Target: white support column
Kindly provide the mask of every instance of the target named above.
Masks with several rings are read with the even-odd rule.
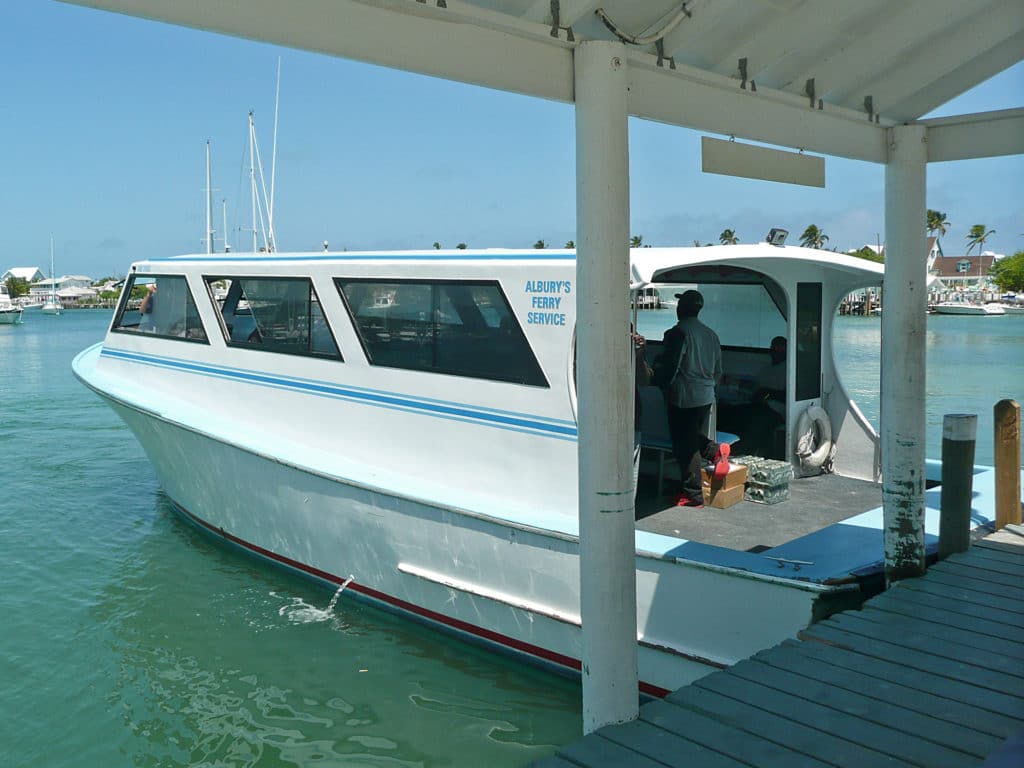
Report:
[[[926,393],[925,366],[926,304],[926,189],[927,129],[920,125],[905,125],[888,129],[888,160],[885,173],[885,266],[882,325],[881,364],[881,411],[885,564],[887,583],[925,572],[924,524]]]
[[[633,409],[633,349],[629,333],[629,189],[626,56],[623,44],[589,40],[576,47],[574,59],[575,77],[577,222],[577,329],[579,500],[583,707],[584,731],[589,733],[604,725],[636,719],[638,712],[637,638],[634,516],[632,475]]]

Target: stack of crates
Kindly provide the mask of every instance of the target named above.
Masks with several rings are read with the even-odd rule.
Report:
[[[735,463],[746,465],[748,473],[744,496],[744,500],[767,504],[773,504],[788,500],[789,496],[789,485],[793,475],[792,467],[789,462],[753,456],[743,456],[732,459]]]

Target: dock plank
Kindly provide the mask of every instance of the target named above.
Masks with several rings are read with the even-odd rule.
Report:
[[[972,548],[981,548],[995,550],[1010,553],[1018,553],[1024,545],[1024,537],[1013,536],[1012,538],[1008,538],[1004,530],[980,540],[972,543]]]
[[[731,668],[725,674],[708,676],[695,682],[696,686],[773,711],[785,712],[787,718],[862,747],[914,765],[925,765],[934,768],[957,768],[977,764],[977,758],[962,751],[951,749],[888,726],[863,719],[864,711],[853,713],[814,702],[785,690],[768,687],[750,676],[744,677],[736,675]]]
[[[1019,597],[1024,595],[1024,588],[1019,577],[1012,574],[1007,574],[993,569],[978,567],[977,561],[963,562],[965,561],[953,562],[948,560],[937,563],[930,568],[928,572],[944,573],[974,579],[972,580],[989,582],[1012,591],[1011,593]]]
[[[982,561],[991,560],[995,560],[1004,563],[1020,564],[1021,557],[1019,553],[1019,548],[1011,548],[1009,551],[1005,549],[996,549],[984,545],[976,544],[971,547],[968,553],[963,554],[964,557],[976,558]]]
[[[755,734],[800,754],[809,755],[835,766],[855,768],[865,768],[905,766],[909,763],[773,712],[721,694],[695,683],[672,694],[668,698],[682,707],[698,711],[740,730]],[[759,768],[772,768],[776,765],[788,767],[789,762],[767,763],[759,764]],[[722,672],[701,679],[706,681],[710,678],[726,674]]]
[[[828,621],[839,628],[865,637],[887,642],[898,641],[903,647],[938,656],[966,662],[977,666],[1024,678],[1024,666],[1020,662],[1021,650],[1019,644],[977,636],[969,637],[948,626],[943,634],[927,624],[901,620],[897,617],[884,625],[867,620],[855,612],[837,615]]]
[[[741,731],[695,710],[686,710],[667,700],[660,700],[645,705],[640,712],[641,719],[696,743],[719,751],[747,765],[786,765],[790,768],[826,768],[827,764],[808,755],[795,753],[756,734]]]
[[[1024,588],[1015,588],[985,580],[973,578],[971,568],[963,569],[958,573],[954,573],[947,570],[940,570],[938,566],[933,566],[928,572],[928,580],[933,583],[939,583],[970,590],[974,592],[991,595],[1000,600],[1005,600],[1011,603],[1018,604],[1024,603]]]
[[[899,629],[914,623],[921,623],[938,627],[940,632],[951,639],[962,637],[966,642],[970,635],[982,636],[996,640],[1006,640],[1009,647],[1018,649],[1020,658],[1024,658],[1024,634],[1019,627],[999,621],[997,615],[992,620],[961,614],[952,619],[951,611],[928,606],[921,603],[895,600],[887,602],[875,602],[858,613],[859,617]],[[922,631],[930,630],[931,626],[922,626]]]
[[[571,762],[555,754],[532,762],[530,765],[533,768],[580,768],[579,763]]]
[[[1015,680],[1013,685],[1008,685],[1006,676],[998,672],[946,656],[938,657],[891,642],[881,641],[847,632],[833,625],[818,624],[799,633],[802,639],[813,640],[847,649],[868,656],[897,663],[920,672],[934,674],[1013,696],[1019,687],[1019,680]]]
[[[683,768],[746,768],[747,764],[740,762],[718,752],[684,739],[673,733],[643,720],[636,720],[631,722],[602,730],[602,735],[607,739],[667,766]]]
[[[940,597],[947,597],[961,601],[967,601],[978,605],[997,609],[1009,613],[1013,613],[1024,616],[1024,599],[1016,601],[999,595],[979,592],[954,582],[951,584],[931,578],[926,579],[910,579],[902,582],[897,586],[901,590],[917,593],[923,592]]]
[[[1010,766],[1016,753],[1004,746],[1024,732],[1024,537],[996,534],[932,567],[924,577],[906,580],[854,610],[838,613],[801,631],[797,637],[697,681],[641,708],[638,721],[604,728],[534,764],[535,768],[674,768],[821,768],[825,766],[959,768],[996,760]]]
[[[885,610],[888,605],[897,604],[907,606],[918,605],[943,611],[995,622],[1024,630],[1024,615],[1001,610],[995,607],[981,605],[965,600],[949,597],[944,598],[926,591],[913,591],[895,588],[888,591],[872,599],[871,607]]]
[[[880,698],[940,719],[962,724],[966,727],[1004,739],[1015,733],[1024,721],[1024,691],[1017,697],[979,688],[974,685],[944,677],[922,673],[918,670],[837,647],[812,642],[786,641],[771,651],[769,663],[844,687],[867,696]]]
[[[558,755],[571,761],[582,768],[622,768],[625,764],[635,768],[666,768],[661,763],[631,750],[605,738],[601,732],[597,732],[558,751]]]
[[[776,654],[768,654],[761,658],[754,658],[731,667],[729,671],[738,677],[794,695],[809,702],[835,710],[849,717],[856,718],[944,747],[982,759],[1001,743],[1001,738],[984,734],[950,721],[939,722],[935,717],[915,711],[906,706],[896,686],[885,686],[888,695],[885,699],[862,694],[826,675],[816,678],[795,672],[773,664]],[[875,686],[881,688],[885,683],[881,680],[874,680]],[[879,729],[871,729],[873,734]]]

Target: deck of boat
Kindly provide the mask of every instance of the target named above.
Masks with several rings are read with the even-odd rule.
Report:
[[[1001,768],[1022,765],[1024,741],[1024,528],[1017,527],[977,541],[967,553],[953,556],[929,569],[924,577],[906,580],[865,604],[862,610],[845,612],[805,629],[800,635],[721,672],[711,674],[661,700],[644,705],[636,721],[603,728],[533,764],[537,768],[650,768],[663,767],[712,768],[823,766],[988,766]]]
[[[653,478],[641,476],[636,503],[638,529],[741,551],[757,552],[777,546],[858,514],[882,505],[882,486],[878,483],[833,475],[793,479],[790,484],[790,498],[786,501],[771,505],[744,501],[725,509],[706,506],[697,508],[673,506],[677,496],[657,496]]]

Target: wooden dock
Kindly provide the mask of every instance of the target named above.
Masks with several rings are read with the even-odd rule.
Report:
[[[642,707],[638,721],[603,728],[533,764],[537,768],[655,768],[674,765],[695,768],[870,766],[988,766],[1004,768],[1024,765],[1024,536],[1004,530],[930,568],[925,577],[907,580],[867,602],[862,609],[838,614],[803,631],[798,640],[790,640]]]

